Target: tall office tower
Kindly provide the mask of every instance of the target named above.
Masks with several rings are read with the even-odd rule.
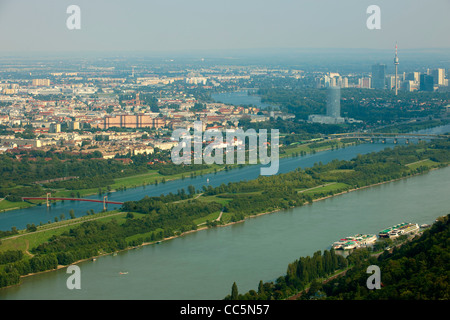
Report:
[[[323,78],[323,83],[324,87],[329,87],[330,85],[330,80],[331,80],[329,76],[327,75],[326,74]]]
[[[348,88],[348,78],[346,77],[339,77],[337,83],[337,85],[341,87],[342,88]]]
[[[358,84],[360,88],[371,88],[371,78],[369,77],[362,77],[364,78],[359,78],[358,80]]]
[[[434,81],[433,76],[432,76],[425,74],[421,74],[420,77],[420,90],[423,91],[434,91]]]
[[[445,81],[445,69],[441,68],[436,69],[432,70],[431,75],[432,75],[434,80],[434,84],[440,85],[444,85]]]
[[[382,64],[377,64],[372,66],[372,88],[377,89],[385,89],[386,85],[386,65]]]
[[[413,91],[414,81],[410,80],[407,80],[403,83],[404,85],[405,90],[409,92]]]
[[[348,78],[346,77],[344,77],[342,81],[341,87],[346,88],[348,88],[349,84],[348,83]]]
[[[330,86],[333,87],[337,85],[337,81],[335,77],[332,77],[330,80]]]
[[[405,80],[411,80],[409,81],[419,82],[420,80],[420,73],[418,72],[411,72],[407,74]]]
[[[398,66],[399,62],[398,55],[397,44],[396,42],[395,51],[394,63],[395,69],[395,95],[399,94],[398,93]]]
[[[330,86],[327,90],[327,107],[326,105],[327,116],[335,118],[339,118],[340,116],[340,87],[338,86]]]

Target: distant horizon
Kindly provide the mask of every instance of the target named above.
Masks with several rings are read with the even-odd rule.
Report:
[[[128,0],[76,0],[39,0],[0,0],[0,29],[8,31],[2,33],[1,55],[14,53],[65,52],[83,53],[96,52],[136,52],[176,54],[186,52],[273,50],[277,48],[311,50],[333,48],[380,50],[393,50],[396,42],[402,50],[419,50],[437,48],[450,48],[450,21],[447,16],[450,11],[450,0],[435,0],[431,3],[426,3],[421,0],[378,0],[374,2],[367,0],[323,0],[319,1],[301,0],[190,0],[154,0],[150,1]],[[368,29],[369,16],[368,8],[375,4],[380,8],[380,29]],[[71,13],[66,10],[76,4],[80,10],[80,29],[69,29],[68,23]]]
[[[91,50],[75,51],[63,50],[57,51],[39,50],[5,51],[0,51],[0,57],[15,55],[26,56],[33,56],[37,55],[50,56],[61,55],[65,56],[96,55],[98,54],[111,56],[118,55],[135,56],[150,55],[175,55],[179,56],[188,55],[200,55],[211,54],[215,57],[222,55],[236,54],[237,55],[243,54],[248,55],[263,54],[261,55],[280,54],[304,53],[315,52],[329,53],[338,52],[355,53],[355,51],[364,52],[373,52],[394,53],[395,49],[393,45],[392,49],[382,48],[374,48],[362,47],[358,48],[342,47],[306,47],[290,48],[276,47],[254,48],[217,49],[201,49],[179,50],[163,50],[159,51],[151,50]],[[450,56],[450,47],[429,47],[403,48],[399,47],[399,56],[403,53],[425,52],[434,53],[448,53]]]

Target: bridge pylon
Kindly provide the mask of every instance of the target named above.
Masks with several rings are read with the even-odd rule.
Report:
[[[49,196],[51,197],[51,193],[47,193],[46,196],[47,200],[46,198],[46,203],[47,207],[50,207]]]

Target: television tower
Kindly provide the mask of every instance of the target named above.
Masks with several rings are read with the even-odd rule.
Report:
[[[394,60],[395,70],[395,95],[397,95],[398,91],[398,66],[399,62],[398,55],[397,44],[396,42],[395,49],[395,56]]]

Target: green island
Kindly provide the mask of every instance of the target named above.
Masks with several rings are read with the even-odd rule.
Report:
[[[450,214],[437,219],[433,225],[416,235],[404,235],[394,240],[386,239],[378,242],[371,248],[359,248],[350,253],[347,257],[337,253],[333,249],[315,252],[313,256],[301,257],[288,265],[286,274],[277,278],[275,282],[259,282],[257,291],[251,290],[243,294],[239,293],[237,283],[233,283],[230,295],[225,296],[224,300],[393,300],[448,300],[450,296],[450,291],[448,283],[448,238],[450,234]],[[369,276],[367,272],[368,267],[375,265],[380,268],[381,280],[380,289],[368,289],[366,283]],[[392,248],[384,251],[385,247]]]
[[[19,284],[21,277],[36,273],[58,269],[87,259],[173,238],[188,232],[245,221],[246,218],[312,203],[325,198],[378,184],[408,177],[446,166],[450,163],[450,139],[442,139],[405,146],[398,146],[365,155],[360,155],[349,161],[334,160],[327,164],[318,164],[304,170],[299,168],[291,172],[272,176],[261,176],[254,180],[223,184],[214,188],[210,186],[197,190],[192,186],[175,194],[162,195],[158,197],[146,197],[138,201],[126,201],[120,210],[99,213],[71,219],[38,226],[31,225],[25,230],[0,231],[0,288]]]

